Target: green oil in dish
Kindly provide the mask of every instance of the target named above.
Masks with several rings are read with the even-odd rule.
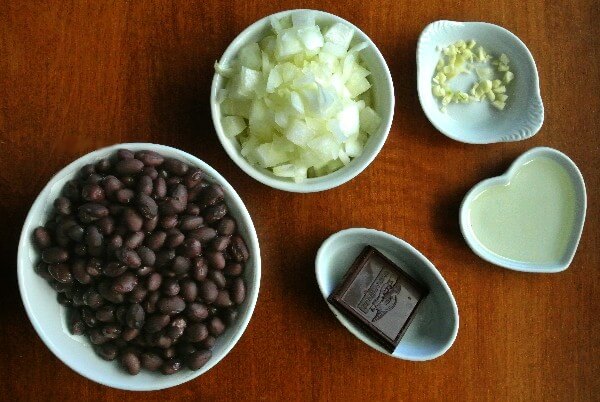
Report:
[[[546,157],[537,157],[520,167],[508,185],[491,187],[481,192],[473,201],[470,210],[470,223],[474,233],[480,243],[490,251],[502,257],[516,261],[528,263],[550,264],[558,262],[563,258],[573,231],[576,214],[576,196],[574,183],[566,169],[553,159]]]

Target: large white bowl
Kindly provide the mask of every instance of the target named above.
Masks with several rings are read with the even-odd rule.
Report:
[[[34,328],[42,340],[55,355],[76,372],[96,382],[116,388],[128,390],[156,390],[175,386],[193,379],[208,371],[227,355],[240,338],[248,324],[252,314],[258,297],[261,272],[260,250],[254,226],[249,214],[242,200],[230,184],[217,171],[201,160],[183,151],[168,146],[145,143],[115,144],[87,154],[73,162],[57,173],[44,188],[34,202],[26,218],[20,238],[18,253],[18,282],[23,303]],[[169,376],[142,370],[137,376],[131,376],[124,371],[116,361],[108,362],[97,356],[86,336],[72,336],[66,326],[65,308],[56,302],[56,292],[40,277],[34,271],[34,265],[39,259],[39,254],[33,244],[32,239],[33,230],[44,223],[52,210],[53,200],[58,197],[65,183],[76,175],[80,168],[115,153],[119,148],[126,148],[134,151],[147,149],[158,152],[165,156],[177,158],[203,170],[210,180],[219,184],[225,189],[226,201],[230,214],[237,220],[240,232],[247,243],[250,254],[244,273],[247,284],[247,298],[239,308],[238,319],[217,341],[212,351],[213,355],[209,362],[199,370],[193,371],[186,369]]]
[[[390,234],[373,229],[359,228],[352,228],[337,232],[324,241],[317,253],[315,264],[316,277],[321,292],[328,306],[338,320],[355,336],[371,347],[387,355],[404,360],[423,361],[434,359],[444,354],[453,344],[457,336],[459,325],[459,316],[457,304],[451,291],[443,277],[431,262],[416,249],[406,242]],[[367,245],[373,246],[392,261],[403,267],[409,275],[427,287],[429,293],[423,300],[417,309],[413,320],[393,353],[388,352],[372,339],[364,329],[342,314],[327,299],[341,282],[355,259]]]
[[[251,25],[239,34],[228,47],[219,61],[223,65],[227,65],[235,59],[240,49],[249,43],[258,41],[266,36],[270,31],[270,24],[271,18],[283,18],[297,12],[310,12],[314,13],[317,24],[322,27],[327,27],[339,22],[352,27],[355,31],[352,44],[365,41],[369,46],[360,53],[363,62],[372,73],[368,78],[372,85],[373,108],[378,113],[382,120],[379,129],[369,137],[363,153],[347,165],[328,175],[316,178],[310,178],[300,183],[296,183],[291,179],[278,177],[268,170],[250,164],[241,154],[241,148],[237,139],[227,137],[224,133],[221,121],[222,116],[219,103],[216,99],[218,91],[224,87],[225,80],[221,75],[215,74],[212,83],[210,102],[212,117],[216,132],[226,152],[237,165],[249,175],[260,182],[274,188],[287,191],[305,193],[321,191],[333,188],[345,183],[358,175],[373,161],[383,146],[391,127],[394,110],[394,91],[391,75],[385,60],[376,46],[366,34],[349,22],[335,15],[321,11],[313,10],[288,10],[271,15],[261,19]]]

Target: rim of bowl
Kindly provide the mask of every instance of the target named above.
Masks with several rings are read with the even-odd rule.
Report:
[[[441,356],[447,352],[455,342],[458,334],[460,317],[456,300],[449,286],[443,276],[431,261],[417,249],[405,240],[386,232],[375,229],[355,227],[341,230],[332,234],[322,243],[317,252],[315,263],[315,273],[320,291],[328,307],[334,314],[340,323],[350,332],[366,344],[381,352],[390,356],[404,360],[415,361],[425,361],[432,360]],[[321,281],[318,267],[325,263],[324,251],[340,237],[345,235],[356,236],[360,236],[365,234],[380,237],[405,248],[431,271],[438,280],[450,301],[454,320],[454,324],[449,338],[443,343],[441,348],[435,353],[425,356],[420,357],[404,355],[400,356],[387,352],[375,342],[361,329],[355,326],[351,321],[344,317],[350,324],[348,327],[340,318],[341,313],[332,305],[327,301],[327,297]],[[367,338],[369,342],[365,341]]]
[[[255,228],[247,208],[239,195],[227,180],[218,172],[204,161],[180,149],[164,145],[151,143],[119,143],[95,150],[79,157],[54,174],[37,196],[29,210],[24,222],[19,239],[17,258],[17,277],[21,299],[30,322],[38,335],[46,346],[61,362],[80,375],[92,381],[109,387],[131,391],[151,391],[174,387],[197,378],[207,372],[225,358],[237,343],[245,331],[254,312],[260,288],[261,268],[260,248]],[[26,268],[21,262],[25,253],[29,250],[27,238],[32,234],[27,229],[33,225],[33,211],[44,207],[41,195],[49,191],[56,183],[63,172],[71,169],[85,160],[100,156],[109,152],[113,152],[121,148],[126,148],[136,150],[147,149],[159,152],[166,151],[170,153],[176,153],[208,174],[211,179],[217,182],[225,188],[228,200],[234,203],[240,208],[241,218],[250,235],[250,239],[245,239],[256,252],[251,254],[254,266],[254,274],[252,279],[255,283],[255,290],[250,296],[246,317],[240,323],[239,329],[231,339],[230,343],[225,346],[221,357],[217,359],[211,358],[207,364],[190,377],[182,378],[172,377],[173,381],[154,387],[152,382],[145,386],[126,386],[98,380],[88,373],[73,366],[63,359],[62,352],[46,334],[31,312],[32,308],[25,289],[25,281],[23,274]],[[128,375],[123,373],[124,379]]]
[[[345,166],[327,175],[314,178],[309,178],[300,183],[296,183],[283,178],[279,179],[270,176],[248,162],[230,142],[223,132],[222,125],[220,120],[221,116],[217,109],[217,101],[218,83],[222,83],[222,77],[215,72],[212,81],[210,99],[212,121],[219,140],[229,157],[247,174],[259,182],[276,189],[292,192],[303,193],[317,192],[332,189],[350,181],[366,169],[380,152],[390,131],[394,115],[395,99],[393,82],[389,68],[382,54],[370,37],[359,28],[350,22],[334,14],[319,10],[309,9],[291,9],[268,15],[251,24],[237,35],[224,51],[219,60],[228,60],[234,58],[242,44],[247,42],[241,38],[253,32],[261,29],[270,22],[270,18],[283,18],[295,12],[312,12],[324,17],[330,18],[334,22],[341,22],[353,28],[368,44],[374,51],[378,63],[382,66],[385,73],[384,80],[389,88],[391,96],[389,101],[390,113],[387,119],[382,119],[381,125],[377,132],[369,137],[369,140],[376,141],[375,146],[371,152],[360,165]]]

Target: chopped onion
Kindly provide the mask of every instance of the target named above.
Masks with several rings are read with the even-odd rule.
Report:
[[[346,165],[363,152],[367,138],[375,133],[381,124],[381,118],[370,105],[370,71],[361,64],[360,52],[368,47],[366,42],[352,43],[354,30],[345,24],[337,23],[324,29],[316,24],[313,11],[294,12],[290,18],[270,20],[273,33],[256,42],[244,46],[229,67],[215,63],[215,71],[228,79],[224,89],[219,90],[217,98],[223,115],[221,122],[226,136],[237,139],[241,146],[241,154],[251,163],[271,170],[274,175],[298,181],[328,174]],[[505,82],[511,79],[506,75]]]

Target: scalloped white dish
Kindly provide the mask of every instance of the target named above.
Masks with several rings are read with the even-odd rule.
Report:
[[[501,267],[523,272],[554,273],[567,269],[574,257],[582,232],[585,220],[587,201],[585,184],[582,175],[573,161],[564,154],[552,148],[538,147],[526,152],[516,159],[505,174],[482,181],[469,191],[462,202],[460,213],[460,227],[467,244],[478,255],[485,260]]]
[[[429,24],[420,35],[417,46],[417,81],[419,100],[427,117],[436,129],[454,140],[474,144],[483,144],[523,140],[532,137],[540,130],[544,119],[544,108],[540,93],[538,72],[533,57],[524,43],[516,36],[509,31],[497,25],[481,22],[460,22],[441,20]],[[445,113],[440,110],[440,102],[432,95],[432,79],[435,74],[435,68],[441,56],[441,49],[460,40],[474,40],[491,54],[497,56],[504,53],[509,57],[511,69],[514,74],[514,79],[507,87],[508,99],[504,110],[498,110],[486,102],[475,102],[468,104],[449,104]]]
[[[377,351],[396,358],[415,361],[424,361],[434,359],[444,354],[453,344],[457,336],[459,325],[458,307],[450,289],[443,277],[431,262],[410,244],[392,235],[378,230],[362,228],[351,228],[337,232],[324,241],[317,253],[315,264],[316,277],[319,288],[328,306],[335,316],[352,334]],[[366,332],[353,322],[349,320],[326,300],[339,284],[355,259],[367,245],[373,246],[393,262],[401,266],[413,278],[427,287],[430,292],[421,302],[410,325],[393,353],[389,353],[371,338]]]

